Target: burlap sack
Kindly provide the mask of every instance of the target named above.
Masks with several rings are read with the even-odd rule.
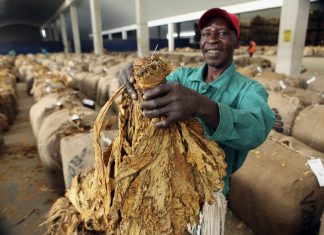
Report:
[[[13,124],[14,121],[18,112],[18,109],[14,93],[15,92],[10,89],[7,89],[3,87],[0,87],[0,113],[2,113],[7,117],[9,124]],[[4,86],[4,84],[1,84],[1,86]]]
[[[267,91],[279,92],[282,89],[280,84],[279,81],[271,79],[267,79],[262,77],[257,76],[252,79],[254,79],[260,83]]]
[[[288,136],[280,133],[274,130],[270,130],[272,131],[269,134],[269,138],[276,141],[289,148],[296,152],[297,152],[307,157],[311,158],[315,157],[314,158],[320,157],[318,158],[324,159],[324,153],[318,151],[306,145],[292,136]]]
[[[81,88],[81,81],[86,77],[91,75],[91,73],[85,72],[73,72],[71,75],[73,79],[72,85],[73,89],[78,90],[82,89]]]
[[[109,97],[109,86],[111,82],[109,77],[105,76],[106,77],[101,77],[98,82],[98,87],[96,101],[97,99],[97,103],[99,106],[103,106],[108,99]]]
[[[109,82],[108,83],[108,99],[112,97],[119,88],[120,86],[119,77],[119,73],[122,69],[126,67],[126,65],[132,61],[134,59],[130,58],[116,65],[109,68],[108,69],[106,72],[107,74],[106,78]],[[120,101],[120,97],[117,98],[113,100],[113,109],[116,113],[118,104]],[[101,102],[105,103],[108,100],[104,100],[106,96],[106,94],[104,94],[101,98]]]
[[[251,78],[253,77],[262,71],[262,67],[260,65],[256,64],[252,64],[242,67],[239,66],[236,68],[237,72],[238,72],[246,76]]]
[[[73,127],[75,127],[75,133],[82,132],[87,132],[91,128],[96,117],[97,113],[90,109],[82,107],[72,110],[63,109],[53,113],[47,116],[44,120],[41,126],[38,134],[37,145],[38,150],[41,161],[49,176],[52,181],[53,185],[59,189],[64,189],[64,185],[62,167],[61,157],[60,152],[60,139],[67,135],[71,135],[74,134]],[[81,117],[81,121],[72,121],[73,114],[78,113]],[[88,126],[88,129],[82,130],[83,126]],[[68,134],[64,134],[65,130],[69,130]]]
[[[286,89],[282,90],[282,93],[289,96],[290,97],[297,97],[300,101],[303,106],[307,106],[317,104],[323,104],[324,102],[324,97],[313,91],[306,89],[297,88],[287,87]]]
[[[92,74],[87,76],[86,76],[81,80],[80,87],[80,91],[84,93],[87,97],[95,101],[96,100],[97,88],[98,82],[101,76],[101,75]]]
[[[248,65],[255,64],[262,67],[262,68],[266,68],[271,67],[271,61],[263,58],[259,57],[250,58],[249,56],[242,56],[234,59],[234,63],[239,66],[244,67]]]
[[[324,152],[324,114],[324,105],[314,105],[306,108],[299,112],[298,116],[297,116],[293,127],[291,132],[292,136],[309,146],[321,152]]]
[[[324,73],[318,72],[304,72],[306,73],[302,73],[299,77],[299,79],[303,80],[305,83],[306,88],[319,93],[322,94],[324,94]]]
[[[268,80],[274,80],[278,81],[283,80],[287,77],[283,74],[277,73],[272,71],[269,69],[265,69],[255,77],[255,79],[260,78],[262,78]]]
[[[312,46],[306,46],[305,48],[304,46],[303,55],[303,56],[308,57],[315,55],[314,54],[314,50]]]
[[[265,143],[255,150],[250,152],[242,168],[232,175],[231,180],[231,189],[229,197],[230,207],[256,234],[269,235],[306,235],[316,234],[318,228],[319,220],[324,208],[324,188],[320,187],[314,175],[305,164],[309,158],[286,147],[280,143],[268,138]]]
[[[315,56],[322,57],[324,57],[324,47],[322,46],[316,46],[318,47],[314,47],[314,52]],[[323,21],[322,24],[323,26]]]
[[[269,92],[268,104],[272,109],[276,109],[281,117],[281,121],[283,122],[283,133],[287,135],[290,135],[292,126],[293,126],[296,117],[298,113],[302,106],[300,100],[296,97],[290,97],[281,93],[273,92]]]
[[[80,173],[85,173],[94,168],[95,164],[93,144],[93,132],[91,131],[88,133],[80,133],[62,138],[60,142],[60,150],[62,161],[63,173],[65,185],[66,188],[70,188],[71,184],[72,178]],[[117,130],[113,131],[102,131],[102,142],[101,146],[104,148],[111,144],[112,140],[117,136]]]
[[[49,94],[47,95],[42,98],[30,108],[29,115],[31,124],[35,139],[37,140],[38,138],[38,133],[43,122],[46,117],[52,113],[64,108],[71,109],[75,107],[81,107],[82,105],[77,93],[73,93],[72,91],[67,91],[61,94],[55,93]]]
[[[60,144],[60,152],[62,160],[63,173],[65,186],[68,189],[71,185],[72,178],[76,175],[82,172],[86,172],[93,168],[95,164],[94,159],[94,153],[92,144],[92,140],[93,132],[89,133],[79,133],[72,136],[68,136],[61,139]]]

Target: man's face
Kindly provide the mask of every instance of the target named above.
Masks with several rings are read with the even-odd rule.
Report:
[[[204,27],[201,32],[200,47],[202,51],[205,62],[210,66],[214,67],[219,68],[227,67],[232,62],[234,51],[234,49],[238,48],[238,41],[236,37],[235,33],[231,28],[229,24],[225,19],[221,18],[213,18],[208,21]]]

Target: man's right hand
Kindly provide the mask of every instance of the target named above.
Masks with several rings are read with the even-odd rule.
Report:
[[[126,90],[129,95],[130,95],[132,99],[136,100],[137,98],[137,93],[134,87],[133,65],[133,63],[131,62],[124,68],[120,71],[119,76],[119,84],[121,85],[125,85]]]

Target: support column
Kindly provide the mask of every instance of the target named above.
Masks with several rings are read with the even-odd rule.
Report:
[[[136,33],[137,37],[137,53],[139,57],[144,57],[149,55],[149,39],[148,22],[148,18],[147,11],[148,13],[147,4],[147,0],[135,0],[136,18],[137,29]]]
[[[76,3],[72,3],[70,7],[70,13],[71,17],[72,31],[73,35],[74,49],[75,53],[81,53],[80,41],[79,28],[78,23],[77,10]]]
[[[64,13],[65,12],[61,13],[60,18],[61,34],[64,50],[64,53],[69,53],[68,44],[67,35],[65,19]]]
[[[283,73],[289,76],[295,76],[300,74],[302,65],[303,51],[305,43],[307,27],[309,13],[310,1],[304,0],[284,0],[283,5],[281,11],[280,26],[278,44],[278,49],[276,67],[275,71],[279,73]]]
[[[127,39],[127,31],[122,31],[122,39],[125,40]]]
[[[169,23],[168,26],[168,48],[170,52],[173,51],[174,51],[174,36],[173,38],[174,30],[174,23]]]
[[[93,41],[94,53],[97,54],[103,54],[103,45],[102,28],[101,17],[100,4],[100,0],[90,0],[91,19],[92,29]]]
[[[55,20],[52,24],[52,28],[54,39],[54,41],[59,41],[59,37],[56,24],[56,22]]]
[[[176,23],[176,28],[177,38],[180,38],[181,28],[181,23],[179,22],[180,23]]]
[[[51,25],[48,25],[46,29],[46,33],[47,37],[46,35],[47,41],[53,41],[53,35]]]

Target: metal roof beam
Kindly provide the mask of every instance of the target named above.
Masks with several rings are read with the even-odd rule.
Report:
[[[55,12],[41,27],[42,28],[44,28],[49,24],[55,19],[59,17],[59,15],[65,11],[68,7],[70,7],[71,4],[77,1],[78,0],[65,0]]]

